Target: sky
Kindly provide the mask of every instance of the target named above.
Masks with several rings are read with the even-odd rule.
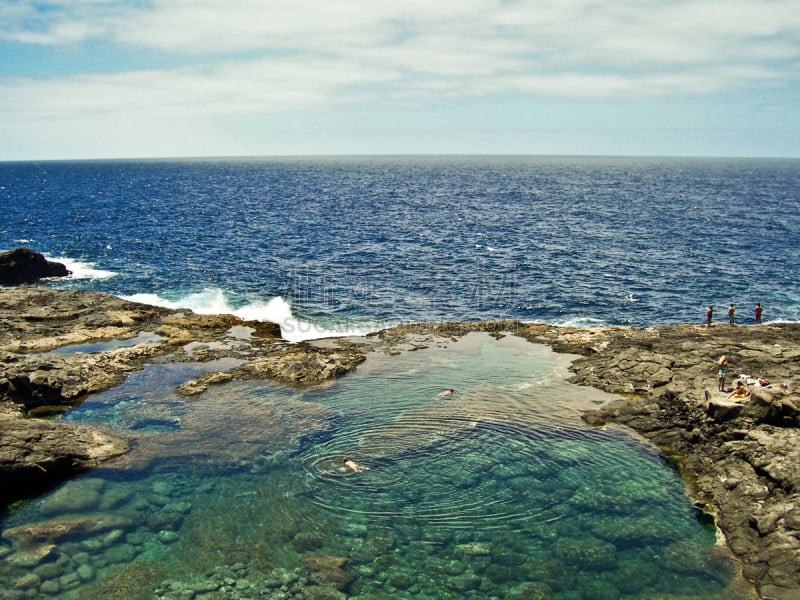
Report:
[[[800,0],[0,0],[0,160],[222,156],[276,156],[365,154],[503,154],[800,157]]]

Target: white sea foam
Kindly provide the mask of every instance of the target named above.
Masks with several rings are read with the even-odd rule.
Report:
[[[256,301],[237,308],[232,307],[224,291],[217,288],[207,288],[200,292],[192,293],[172,300],[153,294],[137,294],[123,297],[131,301],[174,309],[187,308],[198,314],[232,314],[245,320],[268,322],[277,324],[281,327],[282,337],[286,340],[292,342],[334,337],[363,336],[376,330],[378,328],[362,326],[351,326],[330,329],[317,324],[300,320],[293,315],[291,305],[281,297],[275,297],[267,302]]]
[[[116,276],[115,272],[96,268],[95,263],[82,261],[65,257],[52,257],[46,256],[47,260],[58,262],[64,264],[67,269],[71,272],[69,279],[107,279]]]
[[[603,327],[609,325],[604,321],[599,319],[588,317],[573,317],[553,322],[553,325],[560,327]]]

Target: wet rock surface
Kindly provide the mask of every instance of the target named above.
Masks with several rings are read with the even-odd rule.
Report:
[[[290,345],[280,338],[280,327],[266,323],[247,323],[231,315],[198,315],[186,310],[172,310],[131,302],[104,293],[58,290],[36,286],[0,287],[0,471],[0,502],[5,503],[40,492],[71,476],[126,452],[131,441],[118,435],[65,422],[32,418],[59,414],[81,403],[87,396],[121,384],[127,376],[155,360],[192,363],[226,359],[240,370],[236,373],[217,373],[184,382],[178,391],[190,396],[203,393],[208,387],[239,377],[264,378],[298,384],[313,384],[354,369],[364,358],[364,352],[356,347],[329,349]],[[121,348],[117,342],[136,338],[145,332],[144,342]],[[96,351],[70,351],[71,346],[79,350],[91,342]],[[250,335],[241,335],[244,327]]]
[[[248,445],[248,429],[261,430],[271,423],[269,410],[249,414],[245,400],[237,401],[235,380],[259,378],[294,385],[314,385],[356,369],[370,351],[394,354],[443,345],[474,330],[500,336],[510,333],[578,357],[572,365],[574,382],[622,396],[618,400],[584,416],[589,425],[619,424],[632,428],[661,448],[683,472],[692,499],[714,514],[732,552],[742,560],[744,574],[765,598],[797,598],[800,587],[800,400],[794,389],[800,375],[800,325],[698,327],[691,325],[645,328],[564,328],[507,321],[403,325],[365,337],[292,344],[281,339],[276,325],[243,321],[230,315],[209,316],[133,303],[105,294],[27,286],[0,289],[0,488],[6,493],[2,502],[41,491],[78,472],[124,454],[131,440],[69,423],[31,417],[57,413],[79,404],[87,395],[114,387],[152,361],[196,363],[227,361],[228,367],[189,377],[173,391],[206,411],[219,410],[220,436],[236,433],[226,444]],[[92,502],[92,490],[81,489],[79,494],[54,495],[53,519],[39,531],[12,532],[16,542],[37,541],[30,549],[19,548],[15,560],[47,564],[51,542],[87,526],[58,517],[71,502]],[[345,557],[328,558],[273,582],[289,594],[295,581],[312,584],[320,597],[337,597],[350,576]],[[730,358],[728,387],[736,376],[748,375],[752,397],[743,404],[729,402],[716,386],[717,359],[724,354]],[[299,402],[293,410],[298,430],[285,433],[289,437],[330,427],[335,417],[310,403]],[[179,430],[158,435],[163,444],[147,443],[153,452],[195,455],[190,417]],[[210,573],[216,592],[249,585],[245,573]],[[184,585],[166,580],[157,597],[175,597],[186,592]],[[470,590],[477,580],[469,572],[453,578],[454,589]],[[168,545],[173,527],[153,522],[152,526]],[[93,352],[69,352],[69,347],[93,342],[99,347]],[[136,338],[145,333],[140,343],[125,347],[102,343]],[[46,578],[67,590],[79,582]],[[45,584],[28,580],[18,582],[20,589]],[[125,532],[125,524],[113,524],[112,532]],[[753,383],[761,378],[771,382],[763,388]],[[564,557],[578,550],[563,546]],[[399,579],[393,583],[400,590],[406,582]],[[519,590],[522,597],[539,590]],[[605,545],[594,553],[602,559]],[[281,440],[278,428],[271,435]],[[149,460],[143,453],[134,460]]]
[[[586,422],[600,426],[611,422],[631,427],[660,447],[681,469],[693,500],[714,514],[732,552],[742,561],[744,577],[755,583],[761,597],[791,599],[800,597],[800,418],[800,399],[795,388],[800,376],[800,326],[793,324],[777,325],[717,327],[669,326],[640,330],[619,328],[566,332],[563,349],[584,355],[573,364],[575,382],[611,391],[636,393],[585,415]],[[726,389],[737,379],[750,382],[751,398],[741,403],[731,402],[718,390],[716,360],[726,354],[730,363]],[[768,380],[768,386],[759,386],[758,379]]]

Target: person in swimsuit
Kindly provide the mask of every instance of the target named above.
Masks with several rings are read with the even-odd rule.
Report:
[[[454,394],[454,389],[445,389],[436,395],[435,398],[442,398],[446,397],[451,396]]]
[[[718,389],[720,392],[724,391],[724,386],[727,373],[728,361],[727,356],[723,355],[718,362]]]
[[[729,324],[732,326],[735,322],[735,306],[732,302],[729,306],[728,311]]]
[[[728,401],[740,402],[749,398],[750,396],[750,392],[741,380],[738,380],[733,391],[726,397]]]
[[[709,327],[711,326],[713,317],[713,306],[709,304],[707,311],[707,319],[706,326]]]
[[[762,321],[763,306],[760,302],[756,304],[755,309],[755,324],[760,325]]]
[[[346,455],[342,459],[342,466],[355,472],[359,472],[368,471],[369,468],[358,464],[350,459]]]

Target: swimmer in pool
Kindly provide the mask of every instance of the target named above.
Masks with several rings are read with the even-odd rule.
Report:
[[[355,472],[359,472],[368,471],[369,468],[358,464],[350,459],[346,455],[342,459],[342,463],[343,467],[350,469]]]
[[[446,389],[436,395],[435,398],[442,398],[446,397],[451,396],[454,394],[454,389]]]

